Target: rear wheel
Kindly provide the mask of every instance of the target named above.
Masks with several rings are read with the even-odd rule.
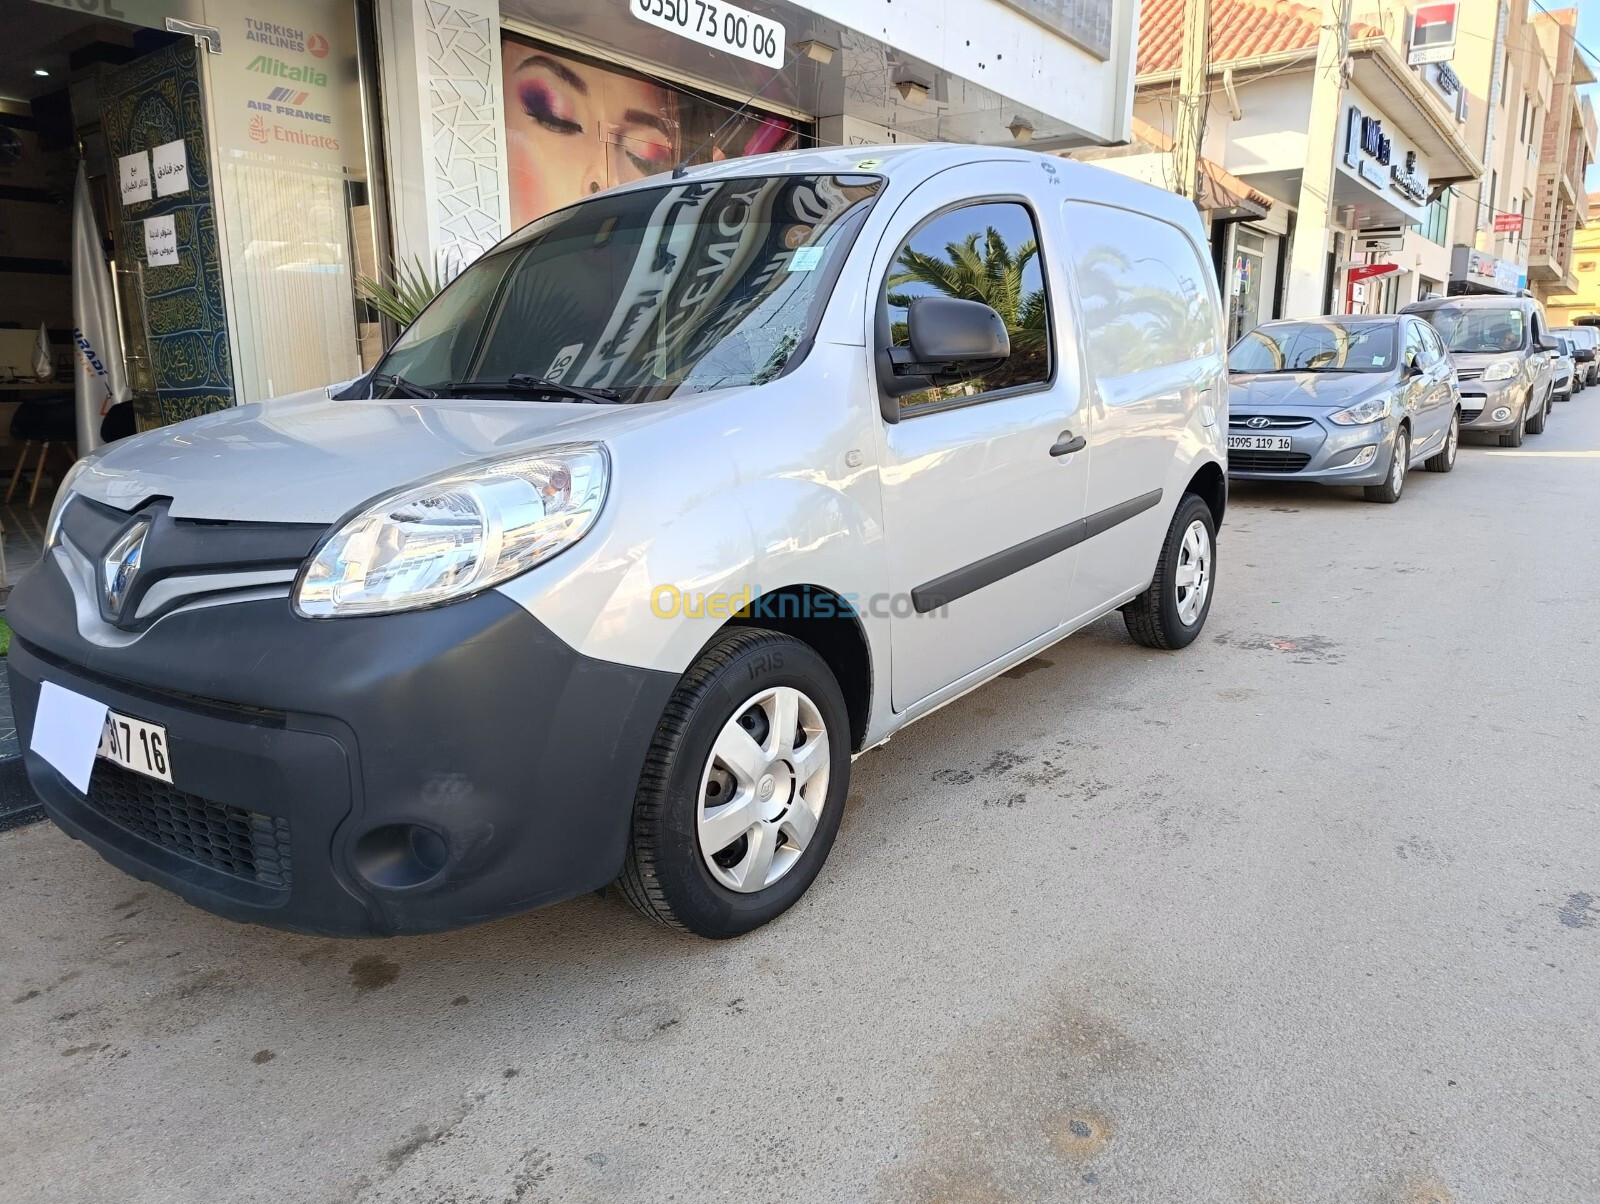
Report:
[[[1399,500],[1403,492],[1407,470],[1409,466],[1410,444],[1408,429],[1402,426],[1396,431],[1388,475],[1382,484],[1364,486],[1365,500],[1382,503],[1393,503]]]
[[[1198,495],[1185,493],[1170,524],[1150,588],[1121,608],[1128,632],[1137,643],[1150,648],[1173,650],[1187,646],[1198,636],[1208,614],[1216,568],[1216,544],[1215,523],[1209,506]]]
[[[1426,460],[1424,465],[1427,470],[1437,473],[1447,473],[1453,469],[1459,447],[1460,412],[1458,408],[1453,412],[1444,445],[1441,450]]]
[[[850,770],[849,720],[841,692],[825,661],[806,643],[771,631],[733,630],[711,645],[687,672],[669,702],[647,756],[636,797],[629,851],[618,887],[635,907],[658,922],[713,939],[737,936],[769,922],[796,902],[815,878],[827,856],[841,821]]]

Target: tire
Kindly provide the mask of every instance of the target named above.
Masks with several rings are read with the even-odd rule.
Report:
[[[1364,496],[1367,501],[1390,504],[1397,502],[1402,496],[1409,464],[1410,440],[1408,428],[1401,426],[1396,431],[1389,470],[1382,484],[1364,486]]]
[[[1444,447],[1425,461],[1424,466],[1427,470],[1436,473],[1447,473],[1453,470],[1458,451],[1460,427],[1460,410],[1453,411]]]
[[[1498,442],[1501,447],[1511,448],[1522,447],[1524,440],[1524,425],[1520,420],[1510,430],[1499,435]]]
[[[1200,496],[1187,492],[1179,503],[1162,546],[1151,587],[1121,608],[1128,633],[1135,642],[1150,648],[1175,651],[1192,643],[1204,626],[1214,591],[1216,575],[1216,527],[1210,508]],[[1199,580],[1195,583],[1190,567],[1198,562]],[[1180,577],[1190,577],[1190,584],[1180,584]]]
[[[797,901],[821,870],[838,830],[848,789],[851,753],[849,716],[839,686],[824,660],[806,643],[774,632],[751,628],[731,630],[713,642],[689,669],[668,702],[648,752],[635,801],[628,852],[618,884],[622,894],[646,916],[668,926],[711,939],[735,938],[773,920]],[[811,747],[824,748],[826,781],[807,804],[783,750],[796,762]],[[773,723],[779,696],[797,699],[796,732],[812,728],[810,739],[782,744]],[[730,751],[750,753],[725,762],[714,749],[737,726],[749,736],[747,744],[731,733]],[[715,828],[714,819],[737,804],[749,811],[750,827],[735,833],[742,811]],[[730,842],[705,854],[703,832],[717,841],[733,832]],[[760,873],[765,886],[737,884],[740,874]],[[731,791],[734,802],[717,805],[714,799]],[[742,762],[745,781],[726,766]]]
[[[1550,402],[1548,398],[1540,406],[1537,414],[1527,419],[1526,424],[1526,432],[1530,435],[1538,435],[1544,433],[1547,418],[1550,408]]]

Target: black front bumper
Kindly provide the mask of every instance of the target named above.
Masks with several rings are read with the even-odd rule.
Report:
[[[513,602],[493,591],[432,611],[336,620],[296,617],[285,597],[173,612],[122,648],[91,643],[78,632],[71,587],[51,555],[13,592],[7,615],[15,631],[8,667],[19,737],[28,748],[42,680],[50,681],[168,730],[172,788],[99,761],[87,797],[32,751],[26,754],[28,775],[52,820],[123,869],[224,917],[339,937],[447,930],[533,908],[602,887],[621,871],[639,770],[676,676],[583,657]]]

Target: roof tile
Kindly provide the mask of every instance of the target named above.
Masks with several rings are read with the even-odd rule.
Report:
[[[1213,0],[1210,25],[1211,44],[1208,62],[1213,70],[1243,59],[1275,53],[1314,48],[1318,43],[1323,12],[1319,6],[1297,3],[1292,0]],[[1140,76],[1177,70],[1180,64],[1186,0],[1143,0],[1140,22],[1137,71]],[[1356,38],[1382,34],[1377,28],[1353,22],[1351,33]]]

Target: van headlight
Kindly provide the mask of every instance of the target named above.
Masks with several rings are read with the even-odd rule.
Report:
[[[563,445],[444,474],[376,499],[345,521],[321,544],[300,575],[295,592],[295,609],[306,618],[330,618],[418,609],[457,600],[519,575],[577,542],[594,523],[606,498],[610,461],[599,444]]]
[[[1389,394],[1383,394],[1329,415],[1329,421],[1341,425],[1360,425],[1378,422],[1389,415],[1391,407],[1391,398]]]
[[[1513,378],[1517,373],[1518,365],[1516,360],[1507,358],[1490,363],[1481,374],[1480,379],[1486,382],[1493,382]]]

